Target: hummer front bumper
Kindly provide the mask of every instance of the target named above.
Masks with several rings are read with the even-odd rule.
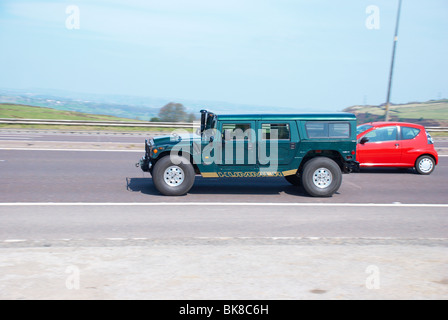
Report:
[[[140,167],[142,171],[146,172],[150,172],[152,167],[152,164],[150,160],[151,150],[151,143],[148,143],[148,140],[145,140],[145,156],[141,158],[139,162],[137,164],[136,162],[136,167]]]
[[[146,172],[150,172],[151,168],[152,168],[152,164],[146,156],[143,156],[137,164],[136,162],[136,167],[140,167],[142,171]]]

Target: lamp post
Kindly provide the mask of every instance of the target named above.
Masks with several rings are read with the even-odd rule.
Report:
[[[390,103],[391,91],[393,74],[395,61],[396,45],[397,47],[398,37],[399,26],[400,16],[401,12],[402,0],[399,0],[399,1],[396,24],[395,32],[393,45],[392,60],[390,69],[389,80],[388,91],[387,95],[386,108],[385,117],[385,121],[389,121],[389,113]]]

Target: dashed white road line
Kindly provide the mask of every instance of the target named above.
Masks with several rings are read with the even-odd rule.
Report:
[[[315,237],[311,236],[303,237],[288,237],[282,236],[260,237],[246,237],[242,236],[238,237],[232,236],[221,236],[217,237],[192,237],[187,239],[203,241],[212,241],[216,240],[220,241],[239,240],[254,240],[293,241],[308,240],[312,241],[329,240],[335,240],[348,241],[353,240],[376,241],[410,241],[408,240],[417,241],[448,241],[448,238],[411,238],[389,237],[342,237],[344,236],[326,237],[319,236]],[[160,241],[160,239],[142,238],[128,238],[125,237],[121,238],[114,238],[78,239],[10,239],[0,240],[0,243],[11,243],[34,242],[55,241],[72,242],[89,241],[93,240],[98,241],[110,241],[114,242],[127,241]]]
[[[23,239],[7,239],[9,240],[5,240],[2,242],[9,243],[17,243],[22,242],[26,242],[29,240]]]

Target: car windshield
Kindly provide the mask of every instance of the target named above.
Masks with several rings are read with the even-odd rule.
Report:
[[[373,127],[372,125],[364,124],[365,125],[361,125],[357,127],[357,135],[358,135],[364,132]]]

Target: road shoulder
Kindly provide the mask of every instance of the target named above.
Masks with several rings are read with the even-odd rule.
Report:
[[[119,239],[109,239],[108,243],[82,242],[58,242],[10,243],[0,248],[0,299],[167,299],[275,299],[445,299],[448,295],[448,279],[446,273],[448,262],[448,242],[444,240],[403,241],[390,239],[230,239],[164,239],[123,241]]]

